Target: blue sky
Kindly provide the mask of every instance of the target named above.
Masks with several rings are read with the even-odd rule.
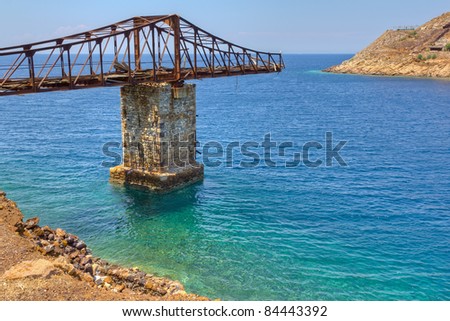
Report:
[[[288,53],[354,53],[365,47],[387,29],[394,26],[421,24],[449,10],[448,1],[400,0],[380,0],[367,2],[359,0],[316,0],[312,1],[294,0],[261,1],[249,0],[206,1],[202,0],[130,0],[126,1],[80,0],[70,2],[51,0],[30,1],[18,0],[2,0],[0,15],[0,47],[47,39],[87,30],[138,15],[177,13],[201,27],[228,40],[254,49]]]

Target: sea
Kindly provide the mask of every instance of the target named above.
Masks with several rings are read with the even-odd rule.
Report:
[[[320,71],[348,59],[352,55],[284,55],[286,69],[279,73],[208,79],[193,82],[197,87],[197,119],[198,161],[205,164],[205,181],[168,194],[156,194],[138,189],[110,184],[108,168],[120,163],[121,139],[120,89],[116,87],[0,97],[0,188],[17,203],[27,218],[39,216],[43,225],[62,228],[81,237],[98,256],[112,262],[181,281],[188,291],[214,299],[235,300],[450,300],[450,80],[330,74]]]

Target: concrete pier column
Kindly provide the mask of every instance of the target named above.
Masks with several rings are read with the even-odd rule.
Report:
[[[110,169],[111,182],[113,182],[144,187],[155,191],[166,192],[202,180],[204,170],[203,165],[196,162],[196,92],[194,84],[186,84],[181,87],[173,87],[169,84],[150,83],[137,85],[127,85],[121,88],[122,131],[123,151],[123,164]]]

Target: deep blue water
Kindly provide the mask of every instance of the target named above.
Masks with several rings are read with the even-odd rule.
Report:
[[[376,77],[325,74],[318,71],[350,57],[341,55],[287,55],[285,59],[287,68],[283,73],[197,81],[198,139],[202,142],[262,142],[264,135],[270,133],[273,141],[295,143],[285,156],[273,155],[278,166],[238,167],[241,157],[237,152],[232,166],[206,167],[204,182],[167,195],[158,195],[111,185],[108,181],[109,170],[100,163],[113,160],[102,154],[102,144],[121,141],[119,88],[106,88],[0,98],[0,188],[16,201],[27,217],[40,215],[41,223],[63,228],[82,237],[97,255],[117,263],[134,266],[182,281],[190,291],[214,298],[241,300],[450,300],[450,90],[450,81],[423,79]],[[332,132],[335,146],[340,140],[349,141],[340,153],[348,165],[311,168],[302,164],[293,168],[282,167],[282,160],[292,159],[292,151],[300,151],[303,144],[314,140],[325,146],[325,132]],[[325,150],[312,150],[311,159],[325,160]]]

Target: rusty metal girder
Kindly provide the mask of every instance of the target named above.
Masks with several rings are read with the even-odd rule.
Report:
[[[130,83],[157,82],[178,82],[191,79],[232,76],[263,73],[280,72],[284,67],[282,54],[257,51],[233,44],[202,29],[177,15],[135,17],[93,30],[51,40],[4,48],[0,48],[0,96],[60,90],[78,89],[102,86],[112,86]]]

